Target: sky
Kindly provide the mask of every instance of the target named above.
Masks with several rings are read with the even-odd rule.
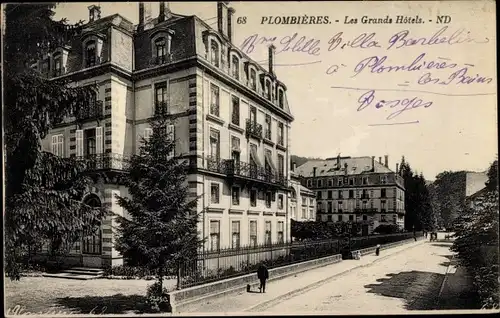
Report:
[[[272,42],[276,47],[275,69],[278,79],[287,85],[287,98],[294,117],[291,134],[291,153],[300,156],[327,158],[338,156],[389,156],[389,165],[393,170],[403,155],[415,170],[432,181],[439,172],[460,170],[485,171],[497,155],[497,126],[495,5],[491,1],[398,2],[370,1],[366,2],[229,2],[235,10],[235,20],[245,17],[245,24],[235,24],[234,42],[251,57],[267,66],[267,46]],[[100,4],[103,16],[119,13],[134,23],[138,23],[138,2],[95,2],[91,3],[61,3],[56,9],[56,18],[66,17],[69,21],[88,20],[88,5]],[[172,12],[187,15],[196,15],[216,28],[216,2],[170,2]],[[308,17],[315,16],[327,16],[330,24],[270,24],[261,20],[274,21],[286,16]],[[397,24],[397,16],[419,19],[425,23],[418,24]],[[392,24],[369,23],[363,18],[392,18]],[[437,15],[451,17],[449,24],[437,24]],[[151,3],[153,16],[158,15],[158,3]]]

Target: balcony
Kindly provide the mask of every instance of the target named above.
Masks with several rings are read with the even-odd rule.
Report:
[[[376,213],[379,211],[375,208],[355,208],[354,211],[356,213]]]
[[[253,137],[260,140],[262,139],[262,125],[256,122],[249,119],[247,119],[246,124],[246,134],[247,138],[249,137]]]
[[[158,56],[151,59],[150,62],[151,65],[161,65],[169,63],[172,61],[172,57],[171,54],[169,54],[162,56]]]
[[[276,185],[280,187],[286,187],[287,185],[286,177],[282,174],[277,174],[260,167],[255,166],[248,163],[235,161],[232,159],[227,159],[227,160],[211,157],[206,158],[207,164],[207,170],[218,173],[227,175],[228,177],[233,178],[250,181],[254,181],[268,184],[269,185]]]
[[[88,155],[76,158],[78,162],[83,162],[85,165],[85,171],[90,172],[94,171],[107,170],[117,170],[121,171],[127,168],[128,161],[122,155],[109,153],[103,154],[96,154]]]
[[[166,101],[156,101],[155,106],[155,116],[164,116],[168,114],[168,102]]]
[[[89,103],[87,107],[79,109],[76,110],[75,115],[76,119],[80,121],[83,120],[87,120],[98,119],[103,118],[104,114],[103,101],[94,101]]]

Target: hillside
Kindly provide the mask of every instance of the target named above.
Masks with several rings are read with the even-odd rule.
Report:
[[[290,161],[292,165],[295,162],[297,166],[298,167],[306,162],[310,160],[322,160],[322,158],[317,158],[303,157],[295,155],[291,155]]]

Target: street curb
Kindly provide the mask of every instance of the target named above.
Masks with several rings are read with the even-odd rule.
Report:
[[[368,267],[379,261],[386,259],[392,256],[407,250],[405,249],[393,253],[379,258],[367,264],[359,265],[341,272],[337,273],[322,280],[318,281],[306,286],[279,296],[270,300],[265,301],[256,305],[254,305],[246,309],[242,310],[242,312],[247,312],[265,309],[268,308],[276,303],[289,299],[303,293],[318,287],[327,283],[333,280],[339,276],[364,267]],[[410,249],[425,243],[425,240],[419,240],[412,246],[407,247]]]
[[[443,292],[448,276],[449,271],[452,265],[453,266],[453,260],[454,260],[456,255],[453,255],[449,265],[448,265],[441,285],[440,290],[436,299],[436,305],[440,305],[439,304],[441,301],[442,292]]]

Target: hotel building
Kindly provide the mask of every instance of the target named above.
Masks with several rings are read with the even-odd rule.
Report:
[[[106,206],[112,211],[127,216],[113,197],[127,195],[127,189],[119,182],[127,158],[138,151],[143,137],[148,138],[152,132],[147,121],[156,115],[168,118],[171,122],[168,128],[170,135],[176,141],[175,152],[170,155],[188,162],[190,169],[188,180],[191,198],[200,197],[196,211],[200,213],[199,234],[207,239],[204,250],[289,241],[290,236],[289,191],[289,144],[288,133],[293,119],[287,101],[285,84],[277,79],[274,68],[274,46],[269,48],[268,67],[264,68],[241,51],[233,42],[235,23],[233,19],[234,11],[227,2],[217,2],[217,29],[213,28],[195,15],[187,16],[172,13],[167,2],[159,2],[159,16],[152,18],[150,4],[139,3],[139,22],[136,26],[119,14],[103,17],[98,6],[89,6],[89,22],[76,32],[72,38],[33,66],[50,79],[67,78],[74,85],[100,84],[94,100],[88,106],[52,129],[43,144],[45,150],[64,157],[84,157],[95,163],[89,167],[96,181],[83,200],[89,204]],[[115,221],[110,217],[103,220],[98,234],[84,238],[74,246],[69,257],[76,265],[97,267],[123,264],[123,258],[113,247]]]
[[[322,160],[310,160],[297,168],[297,174],[301,176],[302,185],[316,192],[318,219],[327,222],[334,222],[349,221],[362,223],[361,235],[371,234],[380,224],[396,224],[401,230],[404,226],[405,205],[404,200],[405,189],[403,178],[395,172],[390,170],[388,166],[388,156],[384,156],[386,161],[382,164],[382,158],[377,162],[374,157],[339,157]]]

